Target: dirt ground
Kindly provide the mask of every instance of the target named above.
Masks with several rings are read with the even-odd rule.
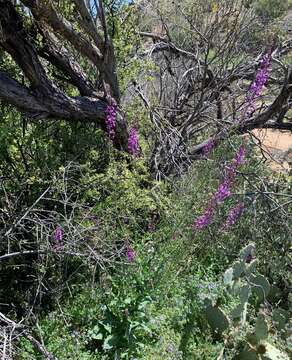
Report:
[[[254,130],[254,134],[261,142],[263,147],[267,152],[270,156],[266,155],[270,158],[268,162],[271,168],[276,171],[280,171],[287,172],[291,169],[292,161],[292,134],[288,132],[284,132],[277,130],[263,129]]]

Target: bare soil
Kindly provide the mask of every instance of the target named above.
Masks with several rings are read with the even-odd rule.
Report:
[[[287,172],[291,171],[292,159],[292,134],[288,132],[278,131],[280,130],[262,129],[254,130],[254,134],[261,142],[263,149],[269,154],[270,154],[268,163],[271,168],[276,171]]]

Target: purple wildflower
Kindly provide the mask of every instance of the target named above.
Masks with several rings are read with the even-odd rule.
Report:
[[[62,241],[63,236],[63,232],[61,227],[59,226],[57,226],[57,227],[54,234],[54,240],[59,242]]]
[[[138,137],[138,132],[136,128],[134,127],[133,126],[130,130],[128,141],[128,150],[131,155],[136,156],[137,156],[139,152]]]
[[[235,177],[236,173],[236,169],[243,163],[245,156],[245,149],[243,145],[241,145],[237,153],[236,153],[232,162],[227,168],[227,170],[223,180],[219,185],[218,188],[211,198],[208,206],[200,217],[198,217],[194,224],[195,229],[201,230],[208,226],[211,222],[214,216],[215,211],[216,207],[220,204],[227,198],[231,195],[231,188],[234,182]]]
[[[243,145],[241,145],[232,162],[226,169],[226,173],[222,182],[219,186],[217,190],[213,195],[208,206],[200,217],[195,221],[194,228],[200,230],[208,226],[212,220],[215,212],[216,206],[223,202],[231,194],[231,190],[236,174],[237,168],[244,162],[245,156],[245,149]],[[256,108],[255,104],[257,99],[261,94],[264,87],[268,79],[269,73],[269,69],[271,62],[271,50],[268,53],[264,55],[260,61],[260,67],[257,72],[255,80],[251,85],[245,100],[245,106],[243,112],[243,121],[250,117]],[[241,214],[244,206],[241,202],[237,206],[230,210],[228,217],[224,226],[227,228],[233,225]],[[212,150],[215,144],[214,140],[210,139],[203,147],[203,154],[206,155]]]
[[[197,218],[197,219],[194,224],[194,228],[198,230],[201,230],[208,226],[211,222],[213,218],[214,212],[214,207],[212,203],[208,208],[206,208],[203,214]]]
[[[254,112],[256,108],[255,103],[257,99],[261,94],[265,85],[266,85],[269,75],[269,70],[271,62],[271,51],[268,52],[268,53],[264,55],[260,61],[260,67],[256,74],[255,81],[251,84],[246,97],[245,103],[245,107],[243,115],[243,120],[250,117]]]
[[[241,215],[244,209],[244,204],[242,203],[238,203],[237,205],[230,210],[225,223],[223,227],[225,229],[227,229],[234,225],[238,219]]]
[[[63,246],[62,242],[63,236],[63,231],[61,227],[59,226],[57,226],[54,233],[54,249],[57,250],[61,250]]]
[[[241,145],[239,149],[234,158],[234,163],[236,167],[241,166],[239,165],[243,164],[245,157],[245,149],[243,145]]]
[[[127,260],[130,262],[133,262],[135,259],[136,255],[134,250],[130,247],[128,247],[126,253]]]
[[[221,203],[227,198],[231,195],[230,186],[230,184],[228,180],[224,180],[219,186],[216,192],[215,193],[213,198],[216,204],[220,204]]]
[[[106,115],[105,123],[107,132],[110,139],[113,140],[115,136],[116,122],[117,109],[117,105],[115,104],[110,104],[112,105],[108,105],[105,111]]]
[[[243,145],[241,145],[238,151],[235,155],[231,165],[227,167],[227,172],[225,177],[228,181],[230,184],[231,185],[234,179],[236,174],[236,170],[239,166],[243,164],[245,157],[245,149]]]
[[[202,151],[204,156],[208,155],[211,152],[215,146],[215,142],[213,138],[212,138],[207,141],[207,142],[203,147]]]

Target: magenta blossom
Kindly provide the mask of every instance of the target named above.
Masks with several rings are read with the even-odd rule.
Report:
[[[229,183],[232,184],[234,180],[236,173],[237,168],[244,163],[245,155],[245,149],[243,145],[241,145],[237,153],[236,153],[232,162],[226,169],[227,169],[227,172],[225,176],[226,180],[228,179]]]
[[[53,246],[55,250],[61,250],[63,247],[63,242],[62,244],[63,236],[63,232],[62,228],[58,225],[55,230],[54,235],[54,246]]]
[[[243,164],[245,157],[245,149],[243,145],[241,145],[239,149],[234,158],[234,163],[236,167],[237,167]]]
[[[134,127],[133,126],[130,130],[128,141],[128,150],[131,155],[136,156],[138,155],[139,151],[138,136],[138,132],[136,128]]]
[[[256,101],[261,94],[268,80],[270,67],[272,58],[272,54],[271,50],[266,54],[264,55],[260,61],[260,67],[257,72],[255,79],[251,85],[248,91],[245,101],[245,105],[243,113],[243,122],[247,119],[253,114],[256,109]]]
[[[260,68],[257,73],[254,81],[251,85],[249,91],[250,97],[255,98],[261,95],[261,93],[268,79],[269,73],[269,69],[271,61],[271,52],[270,52],[266,54],[265,54],[260,61]]]
[[[61,227],[59,226],[57,226],[56,230],[55,228],[54,239],[56,241],[60,241],[58,242],[62,241],[63,237],[63,232]]]
[[[243,145],[241,145],[234,158],[231,164],[226,168],[226,172],[223,180],[216,191],[212,196],[208,206],[200,217],[194,222],[194,228],[200,230],[208,226],[211,222],[215,213],[216,207],[231,195],[231,188],[234,182],[236,175],[236,171],[239,166],[243,164],[245,157],[245,149]],[[255,80],[250,87],[245,102],[245,106],[243,112],[243,121],[250,117],[255,110],[256,106],[255,106],[257,98],[261,95],[263,89],[268,79],[270,63],[271,63],[271,50],[269,53],[263,56],[260,62],[260,67],[257,72]],[[241,214],[243,210],[243,204],[239,204],[232,209],[230,211],[224,227],[227,228],[233,225]],[[213,142],[211,138],[206,144],[203,149],[204,154],[208,153],[213,147]]]
[[[205,209],[204,213],[200,216],[198,217],[193,226],[195,228],[193,229],[201,230],[208,226],[212,221],[214,214],[214,208],[212,204],[207,208]]]
[[[130,247],[128,247],[126,253],[127,260],[130,262],[133,262],[135,259],[136,255],[134,250]]]
[[[227,168],[227,170],[223,180],[219,185],[218,188],[209,201],[209,204],[201,216],[198,217],[193,226],[196,230],[201,230],[208,226],[212,222],[215,212],[217,206],[223,202],[226,198],[230,197],[231,193],[231,189],[235,179],[236,173],[236,169],[243,163],[245,156],[245,150],[243,146],[241,146],[238,151],[235,155],[233,160],[231,164]]]
[[[110,104],[112,105],[108,105],[105,111],[106,115],[105,123],[106,125],[106,129],[109,137],[112,141],[115,137],[116,121],[117,109],[117,105],[115,104]]]
[[[204,156],[208,155],[211,152],[215,146],[215,142],[213,138],[212,138],[207,141],[207,142],[203,147],[202,151]]]
[[[239,203],[229,211],[226,222],[225,223],[223,226],[224,229],[227,229],[234,225],[238,219],[241,215],[244,209],[244,203]]]
[[[222,203],[223,201],[231,195],[230,184],[228,180],[224,180],[219,186],[213,197],[214,201],[218,204]]]

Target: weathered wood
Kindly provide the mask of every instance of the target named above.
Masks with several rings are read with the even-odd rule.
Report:
[[[105,59],[101,49],[96,46],[96,45],[85,38],[82,33],[76,31],[71,23],[58,13],[50,0],[22,0],[23,3],[30,8],[35,19],[51,26],[54,31],[71,43],[74,48],[93,63],[100,72],[104,80],[109,86],[112,93],[111,95],[119,102],[120,95],[114,58],[114,53],[112,47],[109,56]]]
[[[36,30],[43,38],[43,46],[36,48],[34,44],[34,39],[29,36],[23,22],[22,18],[10,0],[0,0],[0,48],[9,53],[22,71],[29,84],[23,85],[13,79],[6,73],[0,71],[0,99],[5,102],[11,104],[31,118],[38,119],[63,119],[69,121],[93,122],[106,131],[106,115],[105,110],[112,95],[118,103],[119,97],[119,91],[114,61],[114,57],[107,65],[104,60],[104,55],[97,46],[75,31],[72,24],[57,12],[50,1],[23,0],[22,2],[30,8],[37,22]],[[83,56],[90,60],[96,68],[97,73],[103,74],[101,78],[110,88],[109,98],[100,95],[88,79],[88,77],[69,51],[55,35],[51,32],[49,28],[53,29],[60,37],[66,39]],[[47,62],[42,61],[41,57],[63,73],[65,78],[79,90],[80,96],[70,97],[56,84],[48,74]],[[127,127],[123,116],[118,112],[115,138],[114,143],[117,148],[127,150]],[[96,40],[101,41],[97,34]]]

